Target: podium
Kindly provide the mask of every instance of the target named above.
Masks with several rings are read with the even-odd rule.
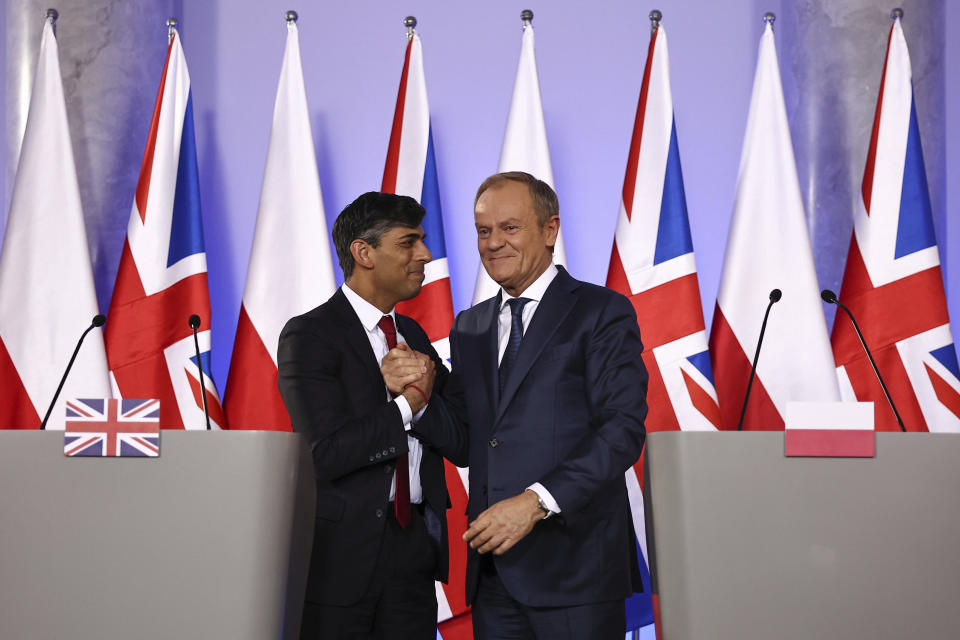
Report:
[[[838,638],[851,639],[960,638],[960,434],[876,433],[876,458],[784,458],[784,432],[661,432],[648,434],[644,491],[649,560],[654,594],[659,594],[662,640],[790,639]]]
[[[68,638],[79,640],[128,639],[148,640],[191,639],[272,640],[298,637],[313,528],[315,492],[309,448],[299,434],[256,431],[221,432],[162,430],[160,458],[64,458],[62,431],[0,431],[0,639],[13,640]]]

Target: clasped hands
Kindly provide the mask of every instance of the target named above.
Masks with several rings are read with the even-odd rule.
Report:
[[[413,350],[408,344],[401,342],[394,348],[390,350],[381,362],[381,373],[388,390],[395,395],[403,395],[409,404],[411,411],[415,414],[426,405],[432,392],[436,376],[436,369],[434,361],[427,355]]]

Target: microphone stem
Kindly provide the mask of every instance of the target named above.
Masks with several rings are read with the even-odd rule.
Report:
[[[49,418],[60,394],[70,371],[77,356],[81,346],[86,336],[96,325],[91,324],[82,334],[76,346],[50,404],[40,426],[40,430],[45,430]]]
[[[851,311],[836,299],[837,306],[844,310],[850,319],[861,344],[868,357],[877,378],[902,432],[906,432],[905,426],[894,404],[890,394],[882,378],[872,355],[866,344],[861,331]]]
[[[775,300],[770,300],[766,309],[760,332],[746,392],[737,428],[741,432],[748,404],[748,401],[756,371],[762,342],[769,314]]]
[[[193,326],[193,334],[195,345],[195,349],[197,356],[197,365],[199,377],[200,389],[200,393],[202,400],[206,423],[206,430],[210,431],[211,429],[204,382],[204,374],[202,368],[197,332],[197,328]]]

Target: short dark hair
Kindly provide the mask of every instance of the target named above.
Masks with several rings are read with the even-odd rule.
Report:
[[[345,280],[351,277],[355,264],[349,247],[354,240],[361,239],[374,248],[379,246],[382,236],[391,229],[398,226],[415,228],[421,224],[426,210],[412,197],[378,192],[367,192],[357,198],[343,209],[333,225],[332,235],[338,258]]]
[[[551,186],[545,182],[528,173],[519,171],[513,171],[494,174],[484,180],[477,191],[474,202],[474,209],[482,194],[487,190],[501,186],[507,182],[517,182],[527,185],[538,221],[541,228],[554,216],[559,216],[559,204],[557,195]]]

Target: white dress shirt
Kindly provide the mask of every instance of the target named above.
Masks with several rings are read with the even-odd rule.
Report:
[[[377,325],[384,315],[391,315],[396,326],[395,310],[391,309],[389,313],[385,314],[344,284],[342,290],[365,330],[374,355],[379,364],[389,351],[385,335]],[[414,416],[408,402],[403,395],[399,395],[391,400],[398,405],[401,415],[404,428],[407,433],[410,500],[414,504],[421,503],[423,498],[419,472],[423,451],[421,443],[409,435],[411,427],[422,415],[425,407]],[[389,495],[390,501],[394,499],[396,483],[396,477],[394,473]],[[384,383],[384,392],[388,401],[392,395]],[[397,327],[397,343],[405,341]]]
[[[544,294],[558,273],[557,268],[552,262],[544,272],[518,296],[531,300],[523,306],[521,315],[524,334],[526,332]],[[512,321],[512,311],[506,301],[514,297],[501,288],[501,306],[498,321],[498,363],[502,361],[509,339]],[[547,517],[561,512],[560,507],[551,494],[541,483],[537,482],[527,488],[537,494],[548,509]]]

